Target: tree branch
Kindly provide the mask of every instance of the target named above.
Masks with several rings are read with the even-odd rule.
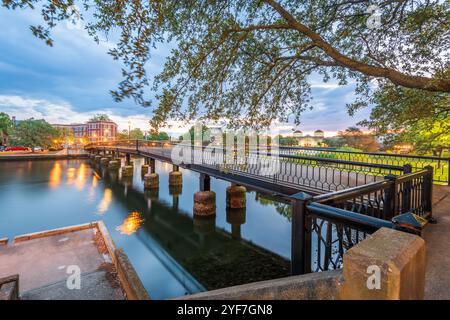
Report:
[[[301,23],[296,19],[276,1],[272,0],[264,0],[267,4],[280,14],[280,16],[286,20],[289,25],[309,38],[329,56],[339,64],[349,69],[360,72],[369,76],[385,78],[389,79],[393,83],[405,87],[440,92],[450,92],[450,79],[443,79],[409,75],[400,72],[391,68],[379,67],[367,64],[350,58],[339,52],[330,44],[326,41],[317,33]]]

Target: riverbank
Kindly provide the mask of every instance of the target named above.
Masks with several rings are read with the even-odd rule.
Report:
[[[65,149],[57,152],[48,152],[32,153],[8,152],[4,152],[0,153],[0,161],[19,161],[40,160],[56,160],[73,159],[88,158],[88,154],[83,151],[85,150],[79,150],[69,151]]]

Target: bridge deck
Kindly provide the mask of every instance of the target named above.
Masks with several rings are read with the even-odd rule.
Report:
[[[290,196],[301,191],[310,193],[314,195],[334,191],[365,184],[383,179],[383,173],[387,174],[388,172],[370,172],[365,168],[355,166],[351,168],[343,168],[342,166],[308,163],[287,159],[268,156],[260,156],[257,163],[249,161],[241,164],[237,160],[230,164],[212,164],[200,154],[196,154],[193,163],[181,164],[180,167],[188,169],[214,177],[249,187],[267,193],[285,197]],[[172,146],[166,147],[158,147],[138,146],[140,148],[123,146],[104,146],[90,148],[92,149],[113,151],[149,157],[172,164]],[[271,165],[276,166],[275,174],[267,173],[267,169]]]

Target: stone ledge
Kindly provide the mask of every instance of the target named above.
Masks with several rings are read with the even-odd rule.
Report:
[[[127,256],[123,251],[123,249],[116,249],[115,252],[116,267],[117,269],[118,275],[126,294],[127,300],[150,300],[150,298],[134,268],[130,262]]]
[[[333,270],[324,272],[308,274],[258,282],[231,287],[176,298],[180,300],[229,300],[233,299],[244,300],[268,300],[272,299],[279,300],[333,300],[339,298],[339,291],[343,284],[342,270]]]

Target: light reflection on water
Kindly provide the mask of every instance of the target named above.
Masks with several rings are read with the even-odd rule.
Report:
[[[183,169],[183,186],[179,188],[168,187],[168,174],[172,169],[172,165],[156,162],[156,169],[160,177],[160,189],[144,191],[140,169],[143,159],[136,159],[133,179],[121,178],[118,172],[111,172],[84,160],[21,162],[0,162],[0,237],[12,237],[16,235],[89,222],[100,219],[104,221],[117,247],[123,247],[153,299],[175,297],[192,292],[284,276],[288,274],[290,247],[290,226],[286,206],[252,191],[247,193],[247,208],[239,211],[226,210],[225,189],[229,183],[212,178],[211,187],[216,193],[216,218],[207,220],[194,218],[192,213],[194,192],[199,188],[198,174]]]
[[[130,213],[120,226],[116,227],[116,230],[120,232],[122,234],[128,235],[128,236],[133,234],[140,228],[143,223],[145,219],[142,218],[142,214],[136,211]]]

